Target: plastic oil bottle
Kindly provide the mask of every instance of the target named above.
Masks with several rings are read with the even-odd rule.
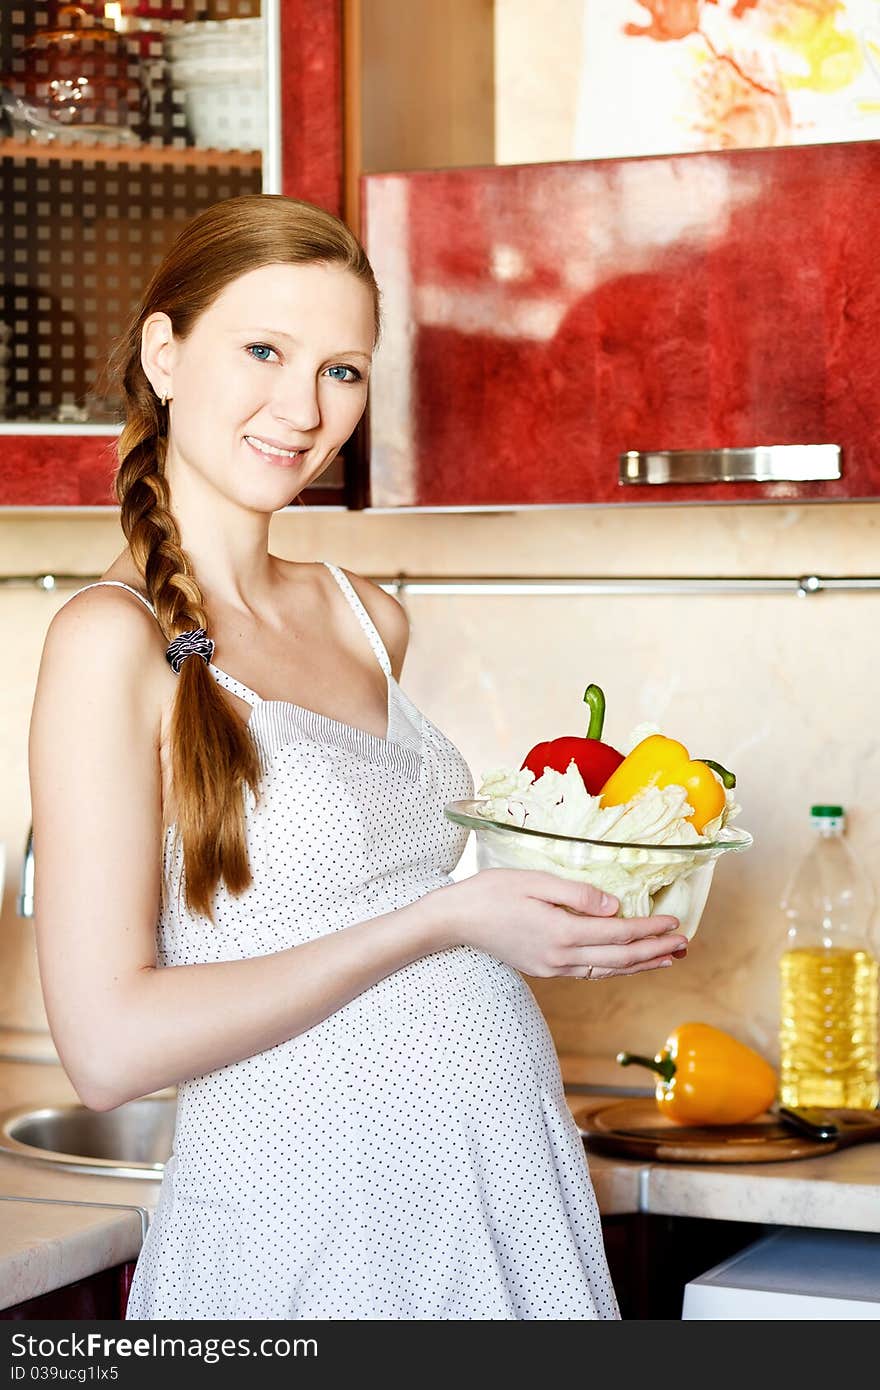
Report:
[[[872,885],[844,839],[845,817],[842,806],[815,805],[810,812],[814,842],[796,870],[781,904],[788,923],[786,948],[781,958],[780,1100],[784,1106],[874,1109],[880,1102],[878,1078],[878,959],[870,937],[874,902]]]

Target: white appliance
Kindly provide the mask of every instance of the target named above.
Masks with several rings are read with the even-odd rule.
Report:
[[[858,1232],[781,1228],[686,1284],[682,1317],[686,1320],[849,1320],[880,1319],[880,1235]]]

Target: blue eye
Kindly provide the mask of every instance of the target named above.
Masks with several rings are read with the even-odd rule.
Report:
[[[256,361],[266,362],[270,360],[270,354],[274,354],[277,359],[277,351],[268,344],[252,344],[247,346],[246,350]]]
[[[333,376],[331,379],[345,383],[354,383],[362,380],[361,373],[355,368],[341,364],[337,364],[327,369],[329,374],[336,373],[348,373],[348,376]]]

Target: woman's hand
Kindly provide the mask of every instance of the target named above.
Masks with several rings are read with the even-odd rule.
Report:
[[[616,918],[619,902],[592,886],[539,871],[500,869],[487,869],[429,894],[437,913],[444,946],[464,944],[483,950],[532,977],[570,976],[594,980],[638,973],[671,964],[673,954],[684,950],[688,944],[675,917]]]

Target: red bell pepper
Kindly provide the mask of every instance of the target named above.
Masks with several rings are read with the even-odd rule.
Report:
[[[583,697],[590,710],[590,722],[586,737],[565,736],[538,744],[530,751],[521,767],[532,771],[537,780],[548,768],[564,774],[573,759],[577,767],[589,795],[597,795],[609,778],[624,760],[624,756],[609,745],[600,741],[605,715],[605,699],[602,690],[597,685],[589,685]]]

